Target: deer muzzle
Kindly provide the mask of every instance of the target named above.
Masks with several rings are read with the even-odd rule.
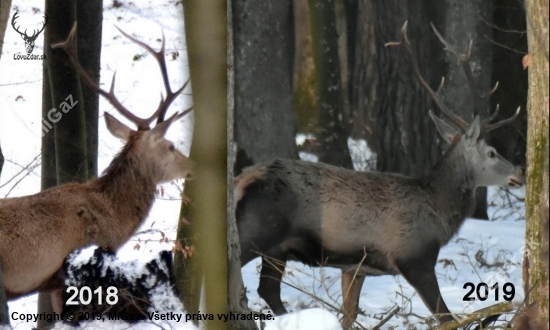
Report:
[[[516,174],[508,178],[508,186],[511,188],[521,188],[525,183],[525,179],[526,169],[523,167],[517,167],[517,169]]]

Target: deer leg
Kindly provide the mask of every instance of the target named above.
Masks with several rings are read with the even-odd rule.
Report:
[[[439,251],[438,245],[434,244],[426,244],[424,248],[425,253],[417,253],[415,257],[403,259],[396,262],[399,270],[405,278],[414,288],[430,311],[437,317],[441,323],[447,322],[453,320],[449,310],[442,298],[435,273],[435,265]]]
[[[355,271],[351,272],[342,272],[342,277],[341,281],[343,301],[343,314],[342,325],[345,330],[351,327],[357,316],[358,305],[361,289],[365,279],[365,276],[361,276],[359,275],[355,276]]]
[[[63,311],[64,302],[62,297],[63,291],[62,289],[58,289],[51,292],[50,295],[52,306],[53,311],[58,314],[61,314]]]
[[[286,254],[282,258],[262,257],[262,265],[260,277],[260,283],[258,289],[258,293],[261,298],[263,298],[275,314],[275,315],[279,315],[287,313],[286,309],[283,305],[280,295],[281,289],[281,281],[284,271],[286,263]]]

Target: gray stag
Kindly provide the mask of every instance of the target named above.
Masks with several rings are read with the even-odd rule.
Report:
[[[501,157],[484,139],[485,133],[512,121],[519,111],[512,118],[489,125],[496,115],[482,121],[478,115],[469,125],[446,108],[437,92],[433,91],[422,78],[408,42],[405,25],[402,30],[404,42],[390,44],[404,46],[412,59],[416,74],[443,112],[460,130],[454,128],[429,112],[440,134],[450,145],[443,156],[428,175],[421,177],[409,177],[397,174],[374,172],[359,172],[320,163],[292,160],[276,160],[270,163],[249,168],[235,179],[236,214],[242,252],[241,259],[243,266],[259,255],[263,258],[258,293],[277,315],[287,313],[280,298],[280,283],[288,256],[311,266],[330,266],[342,269],[343,315],[343,327],[348,328],[355,321],[361,288],[366,276],[381,275],[402,275],[415,289],[431,312],[437,315],[442,323],[453,319],[449,310],[442,299],[434,269],[440,249],[457,233],[464,221],[473,211],[476,188],[482,186],[522,187],[525,180],[523,168],[513,165]],[[462,55],[461,60],[468,64],[468,56]]]
[[[124,35],[150,52],[158,61],[167,93],[152,116],[146,119],[138,118],[127,109],[115,98],[113,84],[109,92],[100,89],[86,73],[77,60],[75,45],[76,23],[67,40],[52,47],[64,49],[84,82],[93,90],[107,98],[122,115],[137,125],[136,132],[105,112],[106,126],[113,135],[126,141],[125,146],[113,160],[101,177],[82,183],[71,183],[52,188],[33,195],[14,198],[0,199],[0,265],[3,271],[3,281],[8,299],[16,298],[35,291],[57,289],[60,285],[59,272],[67,255],[76,249],[95,244],[115,251],[130,238],[144,221],[154,201],[156,185],[165,182],[186,177],[190,172],[190,160],[174,148],[174,144],[165,139],[164,135],[170,125],[184,114],[175,114],[164,121],[165,113],[170,105],[187,84],[173,93],[170,87],[165,62],[164,38],[160,52],[156,52],[148,46],[120,31]],[[149,125],[156,119],[157,125],[150,130]]]

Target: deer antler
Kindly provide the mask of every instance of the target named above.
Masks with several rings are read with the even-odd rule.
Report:
[[[164,35],[163,33],[162,44],[160,51],[156,52],[149,46],[125,33],[117,27],[118,30],[126,37],[144,48],[155,57],[159,65],[166,90],[166,99],[161,93],[161,100],[157,109],[149,118],[141,118],[135,115],[123,106],[119,101],[114,94],[115,74],[113,76],[110,90],[107,92],[99,87],[89,76],[79,63],[77,55],[75,38],[76,34],[77,25],[76,21],[66,41],[52,45],[51,48],[61,48],[66,52],[74,68],[87,86],[91,89],[104,97],[125,117],[137,125],[139,130],[148,130],[152,121],[157,117],[157,124],[163,121],[167,110],[170,105],[181,92],[185,89],[189,82],[188,79],[178,91],[172,92],[169,82],[166,65],[165,56],[165,44]],[[191,108],[180,114],[174,115],[170,119],[175,116],[177,120],[192,110]]]
[[[474,42],[470,41],[467,53],[461,53],[444,39],[432,23],[430,24],[434,32],[440,41],[445,47],[444,51],[445,50],[452,53],[460,60],[462,67],[464,71],[471,90],[474,96],[474,116],[479,114],[482,100],[487,98],[491,95],[497,90],[498,86],[498,81],[495,85],[490,91],[484,93],[480,93],[476,85],[471,68],[470,63],[471,52],[473,43]],[[497,109],[495,112],[499,111]]]
[[[407,35],[407,27],[408,21],[403,24],[402,33],[403,41],[386,43],[386,46],[403,46],[409,55],[412,63],[414,72],[421,83],[427,90],[443,113],[456,125],[464,132],[468,126],[468,124],[449,110],[442,101],[440,95],[440,91],[444,84],[444,77],[436,93],[433,91],[421,75],[418,64],[410,45]],[[465,54],[459,52],[443,38],[432,23],[430,23],[433,30],[438,38],[443,44],[446,50],[451,52],[460,60],[475,99],[475,115],[479,114],[479,109],[482,99],[487,98],[495,92],[498,87],[498,81],[491,90],[485,93],[479,93],[474,81],[469,61],[471,54],[472,42],[470,42],[468,52]],[[499,110],[498,104],[494,113],[489,117],[482,120],[481,125],[484,132],[487,132],[512,122],[516,119],[519,114],[521,108],[519,107],[514,115],[507,119],[491,124],[489,123],[497,117]]]
[[[18,11],[16,11],[13,16],[12,19],[11,24],[15,31],[19,33],[19,34],[23,36],[24,34],[26,37],[26,29],[24,33],[20,32],[18,28],[21,26],[16,27],[15,24],[17,23],[15,22],[18,17]]]
[[[42,28],[39,30],[38,31],[34,30],[33,35],[30,37],[31,39],[36,37],[44,30],[46,25],[48,21],[48,17],[45,13],[44,16],[44,20]]]
[[[424,79],[421,74],[419,67],[413,52],[410,46],[410,43],[407,36],[407,29],[408,21],[406,21],[403,26],[402,31],[402,40],[398,42],[394,42],[386,43],[385,46],[400,46],[404,47],[406,51],[409,55],[413,65],[413,69],[416,75],[420,82],[428,92],[429,92],[433,99],[444,114],[458,127],[463,131],[466,131],[468,125],[466,122],[456,115],[446,107],[439,94],[444,84],[444,77],[436,93]]]

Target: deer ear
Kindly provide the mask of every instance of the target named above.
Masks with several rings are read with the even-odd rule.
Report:
[[[150,132],[151,135],[156,138],[163,138],[171,124],[174,122],[177,115],[177,113],[174,114],[174,115],[162,122],[156,125]]]
[[[435,116],[431,110],[430,109],[429,114],[432,120],[435,124],[438,131],[441,136],[450,144],[453,138],[459,133],[458,130],[449,125],[439,118]]]
[[[111,115],[107,113],[105,113],[105,117],[106,125],[111,134],[125,141],[128,141],[130,134],[132,130],[121,122]]]
[[[470,124],[467,130],[465,135],[466,139],[473,141],[471,142],[475,142],[479,139],[481,131],[481,123],[479,115],[476,115],[473,122]]]

